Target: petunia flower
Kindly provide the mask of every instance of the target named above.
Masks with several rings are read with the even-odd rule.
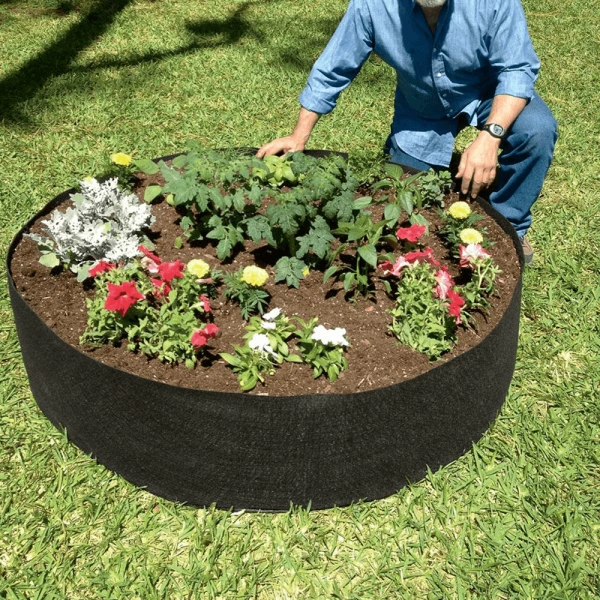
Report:
[[[277,308],[275,308],[270,311],[266,313],[262,316],[262,319],[266,321],[272,321],[276,319],[280,316],[281,312],[281,309]]]
[[[161,279],[151,278],[152,284],[157,288],[155,294],[158,297],[164,297],[168,296],[172,288],[169,284],[162,280]]]
[[[420,225],[414,224],[407,228],[402,227],[397,230],[396,235],[399,240],[404,240],[413,243],[417,242],[420,237],[425,233],[426,229],[426,225]]]
[[[461,318],[462,308],[465,304],[465,300],[456,292],[452,290],[448,290],[448,298],[450,302],[448,309],[449,314],[454,317],[456,324],[461,324]]]
[[[249,348],[253,350],[254,352],[261,353],[263,356],[270,355],[276,358],[277,356],[270,344],[269,337],[265,334],[257,333],[249,340],[248,344]]]
[[[195,349],[199,349],[204,346],[207,345],[209,340],[217,337],[219,333],[219,329],[217,325],[213,324],[207,324],[204,328],[194,331],[190,339],[191,344],[193,345]]]
[[[399,256],[393,264],[389,260],[381,263],[377,266],[384,272],[385,275],[393,275],[397,277],[400,277],[403,268],[410,265],[411,263],[407,261],[404,256]]]
[[[211,312],[211,308],[209,300],[206,295],[199,295],[199,299],[203,306],[203,308],[204,312],[209,313]]]
[[[149,273],[153,274],[157,274],[159,271],[158,267],[162,262],[162,260],[143,245],[139,245],[138,250],[144,254],[144,258],[140,261],[142,265]]]
[[[445,300],[448,296],[449,292],[454,285],[454,281],[448,270],[446,266],[442,266],[435,274],[435,279],[437,284],[434,290],[436,296],[442,300]]]
[[[320,342],[324,345],[339,346],[348,346],[349,344],[345,338],[346,332],[346,328],[340,328],[328,329],[321,325],[317,325],[313,330],[311,337],[314,340]]]
[[[185,266],[180,260],[177,260],[172,262],[164,262],[158,265],[158,272],[163,281],[170,283],[173,279],[178,278],[183,278],[184,274],[183,273]]]
[[[410,263],[428,263],[433,266],[438,267],[440,264],[434,256],[433,251],[431,247],[427,247],[422,251],[416,251],[408,253],[404,256],[405,260]]]
[[[477,261],[491,258],[491,255],[479,244],[468,244],[467,246],[459,245],[459,268],[467,268],[474,269]]]
[[[131,306],[140,300],[145,299],[145,296],[138,291],[136,285],[135,281],[129,281],[119,285],[110,283],[107,284],[109,292],[104,305],[105,309],[113,312],[117,312],[124,318]]]
[[[110,262],[105,261],[101,259],[94,267],[90,268],[89,273],[90,277],[96,277],[98,274],[109,271],[117,267],[116,265]]]

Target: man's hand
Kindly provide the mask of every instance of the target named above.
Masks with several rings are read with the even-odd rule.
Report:
[[[496,175],[496,168],[498,161],[498,151],[500,144],[500,140],[495,138],[483,130],[473,143],[463,152],[457,174],[457,178],[462,178],[461,189],[461,193],[465,195],[470,192],[472,198],[475,198],[481,190],[492,184]]]
[[[255,155],[259,158],[263,158],[264,156],[278,154],[285,154],[289,152],[302,151],[305,149],[305,143],[301,140],[292,135],[276,139],[262,146]]]

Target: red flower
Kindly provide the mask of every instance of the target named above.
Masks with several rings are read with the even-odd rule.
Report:
[[[465,300],[456,292],[449,290],[448,293],[448,297],[450,300],[448,311],[451,316],[455,317],[456,324],[460,324],[461,320],[461,316],[462,308],[465,304]]]
[[[433,250],[428,246],[425,250],[421,251],[416,251],[407,253],[404,257],[407,262],[412,263],[428,263],[433,266],[439,266],[440,264],[435,258],[433,254]]]
[[[158,265],[162,264],[162,260],[143,245],[139,245],[138,250],[144,254],[150,260]]]
[[[185,266],[180,260],[177,260],[173,262],[166,262],[159,264],[158,271],[160,276],[164,282],[169,283],[176,278],[181,278],[184,276],[183,273]]]
[[[208,344],[208,341],[213,338],[217,337],[219,332],[219,328],[214,324],[207,324],[203,329],[197,330],[193,333],[190,340],[195,349],[199,349]]]
[[[377,266],[383,271],[386,276],[390,274],[399,277],[403,268],[411,264],[406,260],[404,256],[399,256],[393,265],[390,261],[384,261]]]
[[[117,312],[124,317],[131,306],[139,300],[145,299],[145,296],[137,290],[135,281],[129,281],[118,285],[110,283],[107,284],[109,292],[103,308],[107,310]]]
[[[444,301],[448,296],[448,294],[454,285],[453,279],[448,270],[446,266],[442,266],[435,275],[435,279],[437,284],[434,290],[437,297]]]
[[[167,283],[159,279],[151,278],[152,284],[157,288],[155,294],[158,297],[167,297],[171,290],[171,286]]]
[[[396,235],[399,240],[405,240],[409,242],[413,243],[417,242],[420,237],[425,233],[426,229],[426,225],[420,225],[414,224],[406,229],[402,227],[397,230]]]
[[[205,295],[200,295],[199,298],[200,302],[202,303],[204,312],[209,313],[211,312],[211,308],[209,300]]]
[[[472,244],[474,243],[466,245],[468,246],[459,245],[459,264],[460,268],[467,268],[474,269],[476,260],[489,258],[492,256],[479,244]]]
[[[100,260],[94,267],[90,268],[89,273],[90,277],[96,277],[98,274],[109,271],[117,267],[115,264],[102,260]]]

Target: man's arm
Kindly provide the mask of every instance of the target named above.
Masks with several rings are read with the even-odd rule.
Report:
[[[277,139],[261,147],[257,154],[258,157],[279,152],[289,152],[295,150],[303,150],[315,124],[321,115],[332,111],[340,94],[353,80],[373,49],[373,38],[372,23],[366,0],[351,0],[343,18],[323,52],[314,65],[309,76],[307,83],[299,99],[302,108],[294,132],[289,136]]]
[[[495,180],[498,157],[498,152],[501,140],[492,136],[486,131],[481,131],[475,141],[463,152],[456,177],[462,178],[461,192],[466,195],[469,191],[474,199],[482,189],[490,185]],[[486,122],[497,123],[507,131],[527,104],[527,99],[502,94],[494,97],[490,114]]]
[[[256,155],[259,159],[267,155],[299,151],[303,151],[314,127],[321,115],[318,113],[310,111],[303,107],[301,107],[297,123],[291,135],[276,139],[262,146],[258,151]]]

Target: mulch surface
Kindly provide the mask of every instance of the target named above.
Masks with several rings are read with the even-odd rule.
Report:
[[[272,266],[279,257],[271,247],[250,242],[229,261],[221,264],[211,243],[184,243],[181,249],[174,248],[174,240],[182,235],[177,210],[162,201],[152,206],[156,220],[151,229],[157,253],[163,260],[172,261],[178,258],[184,262],[198,257],[222,271],[236,271],[245,265],[256,264],[267,269],[272,276],[265,288],[273,296],[268,309],[279,308],[289,317],[297,316],[305,320],[317,315],[320,324],[329,327],[345,327],[351,345],[346,354],[350,366],[333,385],[324,377],[314,380],[310,367],[286,362],[251,393],[277,396],[316,393],[348,393],[388,386],[415,377],[457,356],[478,344],[496,325],[508,306],[520,274],[518,259],[512,241],[493,220],[473,203],[472,208],[484,216],[476,227],[487,227],[487,238],[494,242],[491,252],[502,272],[497,280],[497,296],[493,298],[489,315],[477,314],[475,329],[459,327],[458,343],[452,351],[435,362],[407,347],[401,346],[387,330],[392,318],[385,312],[394,305],[378,281],[375,295],[369,298],[359,297],[353,301],[348,300],[340,283],[331,280],[324,284],[322,271],[312,271],[301,283],[299,289],[288,288],[285,283],[275,284]],[[85,299],[93,294],[93,289],[85,289],[69,271],[51,271],[39,263],[40,254],[35,243],[24,237],[17,246],[12,259],[11,268],[16,287],[34,311],[64,340],[93,359],[139,376],[181,387],[238,393],[237,377],[218,356],[218,352],[232,352],[232,344],[243,344],[244,324],[239,309],[224,298],[220,286],[218,298],[211,302],[214,320],[223,333],[193,370],[181,366],[171,366],[128,351],[125,346],[92,348],[78,344],[87,322]],[[430,245],[441,262],[447,265],[452,275],[459,276],[457,267],[450,259],[448,251],[436,235],[440,221],[434,211],[424,211],[431,224],[430,234],[422,240],[424,246]],[[143,179],[135,191],[141,197],[146,186],[156,177]],[[42,232],[39,218],[31,228],[32,232]],[[458,199],[457,194],[450,194],[446,204]]]

